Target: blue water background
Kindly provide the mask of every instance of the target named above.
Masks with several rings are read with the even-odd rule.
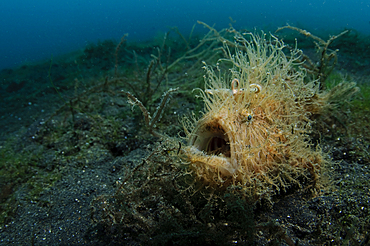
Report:
[[[124,33],[129,33],[129,41],[142,41],[149,40],[159,33],[167,31],[170,27],[177,26],[184,34],[189,33],[193,24],[200,20],[212,25],[216,24],[217,29],[227,27],[231,17],[237,22],[233,25],[237,28],[269,28],[274,29],[287,23],[315,30],[339,31],[345,28],[353,28],[367,35],[370,35],[370,0],[310,0],[267,0],[263,1],[219,0],[189,0],[185,1],[167,0],[109,0],[103,1],[93,0],[89,1],[69,0],[13,0],[0,2],[0,69],[13,67],[32,62],[84,48],[88,44],[99,40],[112,39],[118,40]],[[201,27],[198,27],[197,31],[201,31]]]

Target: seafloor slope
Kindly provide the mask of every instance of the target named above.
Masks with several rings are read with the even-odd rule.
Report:
[[[18,68],[1,70],[0,125],[1,129],[0,156],[0,245],[140,245],[144,243],[166,245],[216,245],[241,244],[270,245],[336,245],[340,244],[365,245],[369,243],[370,219],[369,112],[370,108],[369,69],[370,54],[364,37],[353,31],[335,40],[328,51],[339,48],[338,63],[323,82],[327,90],[347,76],[347,80],[356,81],[362,91],[350,100],[338,100],[335,108],[323,116],[317,116],[310,136],[314,145],[318,144],[332,162],[323,172],[323,187],[314,194],[296,185],[270,198],[252,202],[236,189],[217,191],[192,183],[191,176],[182,175],[183,179],[179,179],[184,170],[176,165],[181,161],[178,156],[184,142],[178,144],[185,135],[178,116],[193,114],[199,117],[203,106],[202,101],[194,96],[193,89],[204,87],[202,63],[215,64],[223,56],[217,35],[212,31],[205,36],[177,37],[178,30],[174,29],[156,42],[132,44],[123,39],[120,45],[110,40],[87,46],[85,50],[37,64],[28,64]],[[137,97],[152,114],[161,101],[161,95],[170,87],[180,87],[165,107],[161,120],[149,127],[172,138],[161,140],[151,135],[138,107],[132,108],[121,90],[129,91]],[[297,36],[299,46],[315,65],[320,62],[320,56],[316,53],[312,40],[296,32],[278,34],[289,44]],[[230,38],[228,31],[219,31],[226,38]],[[191,188],[185,189],[187,183]]]

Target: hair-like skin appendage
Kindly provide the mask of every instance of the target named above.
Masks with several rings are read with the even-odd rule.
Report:
[[[188,145],[183,149],[192,170],[196,173],[197,177],[208,185],[213,185],[217,187],[226,187],[230,185],[239,185],[246,193],[255,197],[260,197],[265,194],[273,194],[294,184],[301,186],[299,178],[310,181],[311,187],[315,186],[318,179],[321,167],[326,161],[321,150],[312,146],[309,135],[311,131],[311,115],[320,111],[325,105],[325,93],[320,94],[318,81],[304,82],[305,70],[300,68],[298,61],[300,51],[294,48],[287,57],[283,51],[284,43],[272,36],[272,40],[266,40],[264,34],[260,35],[247,34],[249,38],[242,35],[236,37],[238,44],[243,46],[243,49],[237,48],[233,54],[227,45],[223,47],[228,57],[219,62],[231,62],[232,66],[231,73],[227,78],[221,76],[218,67],[213,68],[205,64],[205,90],[201,90],[201,96],[205,102],[204,114],[199,120],[186,119],[184,125],[187,135]]]

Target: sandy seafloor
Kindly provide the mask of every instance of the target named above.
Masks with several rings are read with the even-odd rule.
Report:
[[[207,229],[192,229],[191,223],[181,228],[182,215],[175,216],[180,226],[158,233],[149,232],[149,239],[144,236],[145,229],[132,229],[135,233],[120,234],[120,229],[113,225],[100,223],[92,215],[94,211],[93,200],[102,195],[108,197],[114,194],[121,181],[159,145],[158,139],[150,135],[145,128],[139,108],[132,110],[126,98],[114,93],[125,88],[119,83],[109,85],[108,90],[90,89],[99,84],[103,86],[105,78],[114,75],[114,51],[116,43],[103,42],[88,50],[76,52],[53,60],[38,63],[1,71],[1,120],[1,161],[6,164],[1,166],[4,171],[0,182],[2,219],[4,223],[0,225],[0,245],[140,245],[145,244],[184,245],[213,245],[218,243],[229,245],[369,245],[370,208],[369,124],[369,109],[366,105],[354,114],[347,108],[331,119],[325,119],[313,134],[313,139],[320,139],[320,146],[336,164],[331,167],[332,188],[322,189],[317,196],[310,196],[298,189],[275,196],[273,205],[257,204],[249,213],[252,236],[236,225],[236,229],[226,230],[228,221],[221,216],[213,221],[200,222],[193,227]],[[183,87],[169,102],[158,130],[175,137],[182,128],[177,116],[202,108],[202,101],[195,100],[189,87]],[[369,57],[359,58],[348,52],[337,55],[339,60],[334,72],[351,76],[359,85],[368,86],[370,82]],[[175,71],[169,71],[169,80],[175,81],[180,87],[189,81],[203,81],[201,63],[195,73],[187,74],[182,71],[190,68],[194,61],[183,61]],[[131,63],[124,63],[119,66],[123,78],[135,73],[133,54],[127,46],[122,59],[132,59]],[[218,242],[204,234],[208,230],[215,234],[229,232],[226,242]],[[145,49],[142,54],[141,70],[145,74],[148,59]],[[61,106],[71,101],[78,110]],[[60,95],[56,91],[48,77],[49,71]],[[154,44],[148,43],[147,54],[152,53]],[[313,56],[314,50],[308,47],[303,51]],[[160,92],[153,101],[156,106],[160,100]],[[165,209],[162,216],[167,216]]]

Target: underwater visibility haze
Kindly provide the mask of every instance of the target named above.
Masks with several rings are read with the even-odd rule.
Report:
[[[133,1],[28,1],[14,0],[0,3],[0,245],[318,245],[368,245],[370,241],[370,134],[370,1],[337,1],[332,0],[200,1],[139,0]]]
[[[369,1],[353,0],[316,0],[312,1],[286,0],[243,1],[239,0],[231,0],[226,3],[217,0],[199,1],[191,0],[187,1],[153,0],[122,1],[114,0],[101,2],[97,0],[83,1],[49,1],[43,0],[33,1],[16,0],[12,1],[1,1],[0,6],[1,21],[0,26],[0,68],[9,68],[26,63],[50,58],[52,54],[57,55],[83,48],[89,43],[110,39],[118,39],[125,33],[129,33],[130,40],[139,41],[149,40],[159,32],[166,32],[169,27],[177,26],[183,33],[189,33],[196,20],[200,20],[212,25],[215,24],[219,28],[227,27],[230,17],[236,21],[235,25],[239,28],[275,28],[289,23],[291,25],[302,24],[305,28],[329,30],[341,30],[345,28],[354,29],[365,34],[370,34],[370,5]]]

